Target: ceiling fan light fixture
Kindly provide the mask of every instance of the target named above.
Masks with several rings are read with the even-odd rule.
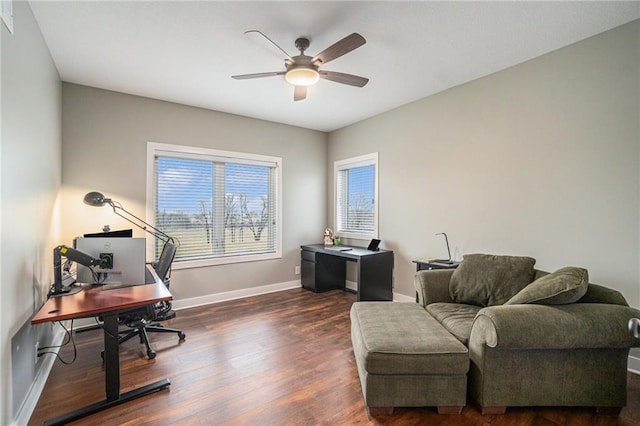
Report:
[[[311,86],[319,81],[319,73],[313,68],[300,67],[298,68],[292,68],[287,71],[285,75],[285,78],[288,83],[295,86]]]
[[[365,44],[366,40],[359,33],[353,33],[328,47],[314,57],[304,55],[310,43],[308,38],[302,37],[295,40],[295,45],[301,54],[295,56],[291,56],[266,35],[257,30],[250,30],[245,34],[259,35],[285,55],[285,71],[277,71],[238,75],[233,75],[232,78],[239,80],[285,75],[285,81],[294,86],[294,101],[300,101],[306,99],[308,87],[317,83],[320,78],[326,80],[357,87],[362,87],[370,81],[366,78],[350,74],[323,70],[319,72],[319,67],[324,65],[352,51]]]

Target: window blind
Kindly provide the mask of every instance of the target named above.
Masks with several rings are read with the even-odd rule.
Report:
[[[339,232],[345,232],[363,234],[370,234],[375,232],[375,166],[372,164],[359,166],[338,168],[336,175],[337,207],[337,227]]]
[[[154,204],[156,227],[177,240],[179,245],[175,261],[181,261],[269,253],[277,251],[277,206],[276,163],[251,159],[186,154],[182,155],[155,155],[154,172],[155,189]],[[156,252],[162,248],[157,245]]]

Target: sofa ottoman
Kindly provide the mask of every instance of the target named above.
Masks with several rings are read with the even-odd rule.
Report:
[[[371,414],[391,414],[394,407],[436,406],[439,413],[460,413],[466,403],[467,377],[469,366],[468,349],[418,304],[390,302],[355,302],[351,309],[351,335],[356,363],[366,406]]]

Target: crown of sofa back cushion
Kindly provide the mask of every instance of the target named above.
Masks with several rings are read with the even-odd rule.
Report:
[[[452,275],[449,287],[450,296],[455,302],[482,306],[502,305],[510,299],[532,281],[534,274],[535,259],[523,256],[504,256],[484,254],[470,254],[464,256],[462,262]]]
[[[574,303],[584,296],[587,291],[588,283],[588,270],[578,267],[564,267],[552,273],[537,279],[529,285],[524,288],[504,304],[525,304],[529,303],[546,304],[565,304]]]
[[[614,304],[624,306],[629,306],[629,305],[625,298],[619,291],[603,286],[591,283],[589,283],[586,294],[577,302],[580,303],[597,303]]]

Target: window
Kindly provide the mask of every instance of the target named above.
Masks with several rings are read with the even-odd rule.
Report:
[[[148,188],[149,217],[154,217],[154,226],[175,239],[178,244],[175,267],[197,266],[276,258],[281,257],[280,184],[281,180],[281,158],[153,143],[148,143],[148,170],[152,171]],[[156,257],[162,248],[160,241],[154,248]]]
[[[358,157],[334,162],[335,187],[336,201],[335,217],[336,234],[346,238],[363,239],[378,238],[378,154],[374,153]]]

